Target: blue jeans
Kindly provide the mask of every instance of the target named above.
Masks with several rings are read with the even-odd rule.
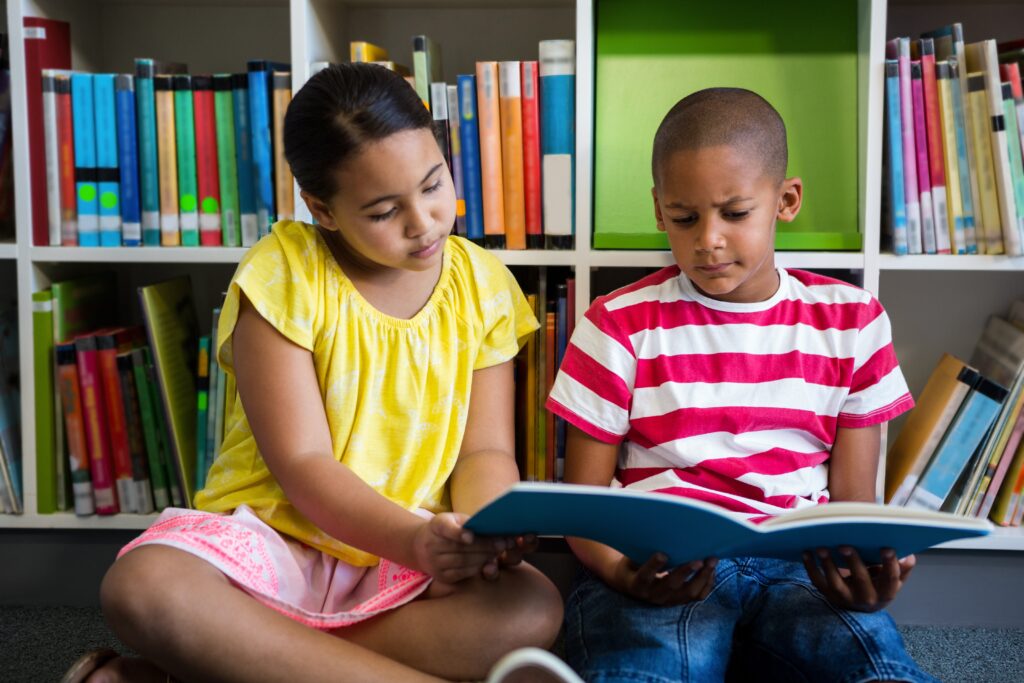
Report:
[[[674,607],[660,607],[636,601],[606,586],[601,580],[584,570],[573,588],[566,606],[566,659],[590,683],[667,683],[736,680],[822,681],[845,683],[880,680],[937,681],[919,669],[906,651],[892,618],[885,612],[863,613],[835,609],[809,581],[803,566],[799,563],[759,558],[719,560],[712,592],[702,601]]]

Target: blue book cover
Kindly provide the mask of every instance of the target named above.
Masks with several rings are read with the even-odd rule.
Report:
[[[100,245],[106,247],[121,246],[120,178],[118,164],[117,131],[115,96],[115,74],[95,74],[93,78],[95,117],[97,174],[99,202]]]
[[[885,62],[886,86],[886,151],[888,156],[889,210],[891,227],[893,252],[897,255],[906,255],[908,251],[907,223],[905,195],[899,84],[897,60],[893,59]]]
[[[575,42],[570,40],[546,40],[540,42],[539,63],[543,205],[545,236],[567,236],[575,233]]]
[[[250,121],[252,153],[255,176],[256,204],[259,238],[267,234],[276,217],[273,180],[274,174],[271,135],[271,97],[270,78],[273,71],[290,71],[290,65],[267,61],[248,61],[248,77]]]
[[[122,228],[122,237],[124,246],[140,246],[142,242],[141,209],[140,205],[135,102],[135,95],[132,76],[128,74],[119,74],[115,81],[115,89],[117,124],[117,143],[120,177],[120,197]]]
[[[232,86],[238,192],[242,247],[254,246],[259,236],[256,204],[255,171],[253,161],[249,109],[248,78],[246,74],[232,74]]]
[[[983,376],[965,399],[913,491],[906,505],[912,507],[939,510],[952,490],[963,470],[993,424],[1008,393],[1007,389]]]
[[[135,90],[136,95],[138,171],[143,243],[147,246],[160,246],[160,204],[155,99],[153,83],[155,72],[154,59],[136,59]]]
[[[460,135],[463,184],[466,204],[466,237],[472,240],[482,240],[484,235],[482,188],[480,158],[479,128],[476,101],[476,76],[461,74],[457,76],[460,119]]]
[[[527,534],[573,536],[591,539],[617,549],[639,565],[658,551],[668,556],[669,567],[711,557],[772,557],[800,562],[803,551],[820,547],[853,546],[866,563],[879,563],[881,547],[892,547],[900,558],[951,540],[989,535],[992,527],[988,521],[945,513],[869,503],[837,502],[814,506],[778,516],[756,525],[710,503],[673,495],[596,486],[528,482],[517,483],[470,518],[464,526],[480,536],[500,536]]]
[[[71,78],[76,191],[76,206],[78,215],[79,245],[83,247],[95,247],[100,245],[99,224],[99,202],[97,182],[96,135],[94,119],[93,88],[93,75],[84,73],[73,73]]]

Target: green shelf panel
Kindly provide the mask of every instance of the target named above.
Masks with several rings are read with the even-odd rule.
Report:
[[[594,248],[657,248],[667,243],[656,231],[651,194],[650,153],[654,134],[665,113],[681,98],[701,88],[720,86],[749,88],[765,97],[785,118],[789,144],[789,175],[799,175],[804,181],[804,205],[794,223],[777,223],[779,249],[826,250],[860,249],[861,237],[858,230],[857,1],[792,0],[782,12],[770,2],[742,0],[722,4],[696,0],[598,0],[596,11],[596,69],[594,183]],[[820,231],[820,226],[841,226],[832,231]]]

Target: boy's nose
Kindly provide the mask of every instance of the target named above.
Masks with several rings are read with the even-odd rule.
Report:
[[[698,251],[710,251],[724,246],[724,233],[717,221],[711,220],[707,220],[697,227],[697,234],[695,240],[695,249]]]

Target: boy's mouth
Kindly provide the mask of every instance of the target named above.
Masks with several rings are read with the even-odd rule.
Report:
[[[726,263],[721,263],[698,265],[695,267],[700,272],[709,274],[722,272],[734,263],[728,262]]]

